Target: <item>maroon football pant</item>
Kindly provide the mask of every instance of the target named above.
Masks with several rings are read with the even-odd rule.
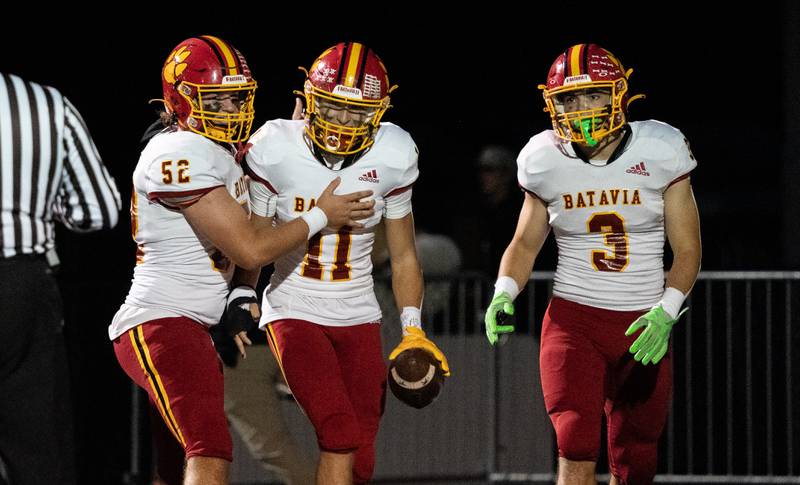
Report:
[[[193,456],[214,457],[232,461],[232,443],[224,410],[224,393],[222,368],[207,328],[203,325],[186,317],[158,319],[146,322],[126,332],[114,341],[114,350],[120,364],[128,376],[148,393],[152,405],[157,408],[167,427],[184,449],[187,459]]]
[[[327,452],[355,454],[353,476],[355,484],[368,483],[374,468],[374,444],[384,407],[386,383],[386,370],[382,353],[379,324],[371,323],[342,327],[324,326],[301,320],[285,319],[270,323],[267,329],[269,342],[293,395],[314,426],[319,448]]]
[[[578,304],[559,298],[553,298],[544,317],[541,338],[540,366],[542,386],[546,407],[556,432],[560,457],[575,461],[596,461],[599,453],[602,413],[606,415],[610,471],[625,485],[651,484],[656,471],[658,441],[665,423],[671,397],[671,350],[658,365],[642,365],[627,351],[639,333],[627,338],[624,334],[629,325],[644,312],[638,311],[611,311]]]

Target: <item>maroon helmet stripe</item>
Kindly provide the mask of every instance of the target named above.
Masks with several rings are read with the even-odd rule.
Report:
[[[244,74],[240,60],[239,52],[229,43],[223,39],[217,38],[220,41],[227,47],[233,60],[237,70],[240,74]],[[219,52],[225,61],[226,56],[220,50]],[[227,62],[223,63],[227,71],[228,67]],[[215,47],[219,50],[219,45]]]
[[[210,47],[217,57],[218,60],[223,69],[223,75],[226,75],[228,72],[228,66],[222,53],[214,42],[207,39],[203,37],[198,37]]]
[[[362,49],[362,58],[361,62],[357,76],[357,82],[355,86],[362,90],[365,76],[366,66],[367,60],[371,51],[371,49]]]
[[[578,72],[573,72],[572,74],[573,76],[585,74],[585,66],[581,64],[583,64],[584,57],[583,54],[589,49],[586,49],[587,44],[579,44],[573,47],[573,52],[570,52],[577,62],[577,66]],[[569,61],[571,65],[573,62],[571,58]]]
[[[350,43],[344,43],[343,48],[340,59],[340,64],[338,69],[338,73],[337,84],[340,85],[344,84],[343,81],[343,77],[345,73],[345,63],[348,53],[350,49]]]
[[[243,65],[241,61],[242,57],[239,51],[226,42],[227,45],[230,49],[233,54],[234,61],[238,72],[244,75],[245,70]]]

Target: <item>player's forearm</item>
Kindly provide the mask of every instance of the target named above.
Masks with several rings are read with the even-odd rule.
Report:
[[[678,289],[685,295],[689,293],[695,282],[700,269],[701,259],[701,252],[699,246],[698,248],[684,249],[674,254],[673,263],[668,275],[666,282],[666,286]]]
[[[412,262],[392,263],[392,287],[398,309],[402,310],[405,307],[411,307],[420,308],[422,304],[424,283],[421,270],[416,259]]]
[[[309,232],[309,226],[301,217],[277,227],[259,227],[252,231],[248,245],[251,249],[246,256],[244,261],[235,263],[250,271],[254,271],[258,268],[267,265],[301,245],[306,244]]]
[[[234,274],[231,281],[230,288],[236,288],[237,286],[246,285],[254,288],[258,285],[258,280],[260,275],[261,267],[259,266],[252,269],[246,269],[239,266],[236,266]]]
[[[538,250],[530,248],[527,248],[516,240],[512,240],[511,244],[507,248],[502,257],[498,273],[498,277],[505,276],[511,277],[516,283],[519,289],[522,290],[529,280],[530,275]]]

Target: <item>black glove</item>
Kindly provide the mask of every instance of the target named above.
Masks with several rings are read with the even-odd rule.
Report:
[[[249,309],[250,303],[257,303],[257,297],[254,289],[245,285],[241,285],[232,290],[227,298],[226,308],[218,325],[213,326],[210,332],[217,351],[223,363],[228,367],[234,368],[238,361],[239,351],[233,337],[243,330],[248,330],[255,327],[255,322]]]
[[[211,327],[210,332],[216,350],[224,365],[231,368],[235,368],[238,362],[239,352],[232,337],[228,336],[222,325],[216,325]]]
[[[253,317],[250,311],[250,304],[254,303],[258,303],[256,292],[252,287],[245,285],[240,285],[233,289],[229,294],[227,300],[226,309],[223,315],[220,323],[226,331],[229,336],[234,337],[243,331],[247,332],[256,326],[257,322]]]

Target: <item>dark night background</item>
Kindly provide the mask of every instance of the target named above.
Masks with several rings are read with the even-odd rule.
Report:
[[[236,18],[208,9],[204,15],[184,4],[163,3],[149,17],[123,10],[94,12],[106,20],[71,19],[52,13],[47,21],[14,20],[18,24],[1,32],[0,70],[59,88],[81,111],[103,158],[121,192],[124,210],[114,231],[80,236],[59,230],[57,242],[62,261],[61,280],[72,364],[80,475],[102,483],[115,483],[128,462],[129,384],[115,360],[105,329],[127,292],[135,256],[127,213],[132,171],[138,159],[140,135],[157,116],[148,99],[161,97],[160,68],[174,45],[193,35],[212,34],[229,40],[244,54],[259,85],[256,101],[256,128],[268,119],[291,116],[294,89],[302,88],[303,75],[296,66],[308,66],[325,48],[342,40],[357,40],[373,48],[386,63],[391,81],[399,85],[385,119],[410,131],[419,146],[421,177],[414,190],[415,217],[420,227],[453,235],[468,217],[477,196],[474,160],[482,145],[500,142],[517,152],[533,134],[550,127],[538,88],[556,55],[575,43],[594,42],[608,49],[633,71],[631,90],[648,96],[632,106],[631,119],[659,119],[684,131],[700,164],[691,176],[701,215],[705,270],[763,270],[800,269],[798,249],[794,248],[798,185],[800,60],[798,56],[800,9],[788,0],[781,3],[761,2],[757,8],[694,11],[694,7],[657,3],[635,6],[606,2],[592,6],[563,3],[544,9],[536,3],[508,10],[494,4],[490,13],[472,9],[431,16],[426,7],[401,4],[369,13],[348,11],[363,4],[339,5],[339,11],[306,9],[278,12],[267,3],[251,12],[237,5]]]

